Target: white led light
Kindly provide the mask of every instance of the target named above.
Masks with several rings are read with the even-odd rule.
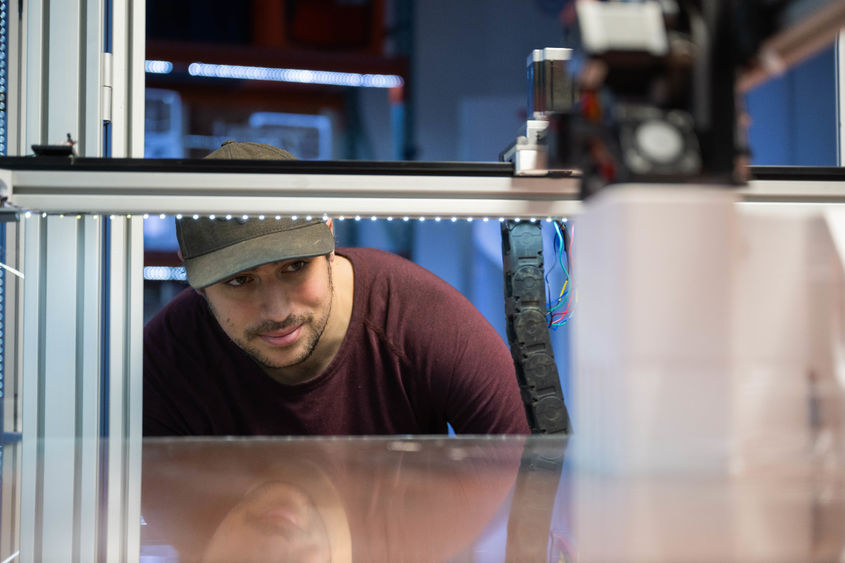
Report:
[[[160,219],[163,220],[167,217],[166,216],[164,213],[161,213],[159,216]]]
[[[312,216],[311,215],[307,215],[309,216],[306,216],[306,221],[310,221],[312,220]]]
[[[471,217],[467,217],[467,222],[473,222],[473,218]]]
[[[265,218],[265,216],[263,215],[259,215],[258,218],[259,220],[263,221]]]
[[[176,217],[177,220],[181,220],[182,219],[182,215],[181,214],[177,214]]]
[[[532,217],[528,220],[532,223],[536,223],[536,218],[534,217]]]
[[[146,212],[143,216],[144,221],[145,220],[149,219],[149,214],[146,214]]]
[[[517,224],[518,223],[522,220],[518,217],[514,218],[514,220]]]
[[[441,220],[441,219],[439,216],[434,218],[435,222],[440,222]]]
[[[410,218],[408,216],[404,216],[403,219],[403,221],[408,222]]]
[[[291,219],[294,221],[295,221],[299,218],[298,217],[297,215],[293,215],[292,217],[291,215]]]
[[[244,221],[248,220],[248,214],[247,216],[246,214],[242,216],[242,218]]]
[[[563,218],[562,221],[563,222],[565,223],[569,221],[568,220],[567,218]]]
[[[322,221],[326,222],[327,221],[329,220],[329,216],[328,215],[324,213],[322,216]]]
[[[392,222],[393,218],[392,216],[388,216],[387,219],[388,222]]]
[[[281,217],[280,215],[276,215],[275,218],[275,220],[279,221],[280,219],[281,221]]]
[[[504,217],[499,217],[499,222],[504,222],[505,218],[504,220]]]
[[[355,217],[355,221],[359,221],[361,220],[361,216],[360,215],[356,215]]]
[[[31,212],[29,211],[27,211],[24,215],[27,219],[31,217]]]
[[[454,215],[451,219],[451,220],[453,223],[457,221],[457,217],[454,217]]]
[[[147,266],[143,268],[143,276],[145,280],[158,281],[164,281],[175,280],[186,281],[186,275],[184,267],[156,266]]]
[[[377,219],[377,217],[376,216],[372,216],[371,219],[371,221],[376,221]]]
[[[192,216],[194,220],[198,220],[199,219],[199,215],[197,214],[195,214]]]
[[[153,60],[146,60],[144,65],[146,73],[157,74],[168,74],[172,72],[173,68],[173,64],[169,61]]]
[[[232,219],[232,215],[228,214],[225,217],[226,220],[228,221]]]
[[[419,217],[419,221],[422,222],[423,222],[427,219],[424,217]]]
[[[345,217],[342,215],[338,217],[338,220],[341,221],[345,221]]]
[[[489,222],[489,218],[488,217],[484,217],[483,220],[483,222]]]
[[[45,212],[43,212],[41,216],[43,217],[41,218],[45,218],[47,217],[47,213]]]
[[[216,216],[214,214],[210,214],[212,215],[209,215],[209,219],[211,220],[215,220]]]
[[[552,222],[552,218],[551,217],[547,217],[546,220],[547,223],[551,223]]]
[[[113,220],[114,219],[114,215],[109,215],[109,220]]]
[[[247,80],[256,80],[313,84],[320,84],[353,87],[388,88],[398,87],[404,85],[404,80],[399,75],[365,74],[313,70],[214,64],[194,62],[188,66],[188,73],[192,76]]]

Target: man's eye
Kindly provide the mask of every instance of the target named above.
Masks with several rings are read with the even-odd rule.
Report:
[[[286,272],[297,272],[301,270],[307,265],[307,261],[301,260],[296,261],[287,264],[282,268]]]
[[[234,287],[240,287],[246,284],[249,280],[248,276],[237,276],[232,278],[225,282],[227,286]]]

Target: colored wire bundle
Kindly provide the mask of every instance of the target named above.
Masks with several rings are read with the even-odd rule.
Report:
[[[554,246],[556,257],[556,262],[545,275],[547,291],[547,318],[549,327],[555,329],[565,325],[573,316],[574,291],[572,278],[570,273],[571,267],[571,245],[575,230],[569,230],[563,222],[557,220],[553,222],[555,230]],[[548,289],[549,285],[548,276],[554,269],[555,265],[559,266],[563,272],[565,279],[559,295],[553,301],[551,293]],[[566,259],[564,264],[564,255]]]

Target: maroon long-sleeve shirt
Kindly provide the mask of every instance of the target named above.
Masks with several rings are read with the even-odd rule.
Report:
[[[337,252],[351,261],[354,273],[354,299],[350,325],[337,355],[323,373],[305,383],[285,386],[268,377],[259,366],[227,337],[210,312],[204,299],[190,288],[182,292],[146,325],[144,335],[144,434],[149,435],[363,435],[444,433],[449,422],[457,433],[529,433],[510,352],[498,333],[460,293],[430,272],[396,255],[372,249],[348,248]]]

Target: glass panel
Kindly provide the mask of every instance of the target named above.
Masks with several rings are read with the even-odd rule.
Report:
[[[353,439],[248,439],[225,441],[193,440],[146,440],[144,448],[141,557],[157,561],[491,561],[502,560],[511,543],[518,548],[513,561],[544,560],[551,529],[559,537],[567,537],[565,521],[552,522],[565,443],[564,438],[546,440],[461,438],[357,438]],[[555,547],[566,562],[573,556],[564,542]]]

